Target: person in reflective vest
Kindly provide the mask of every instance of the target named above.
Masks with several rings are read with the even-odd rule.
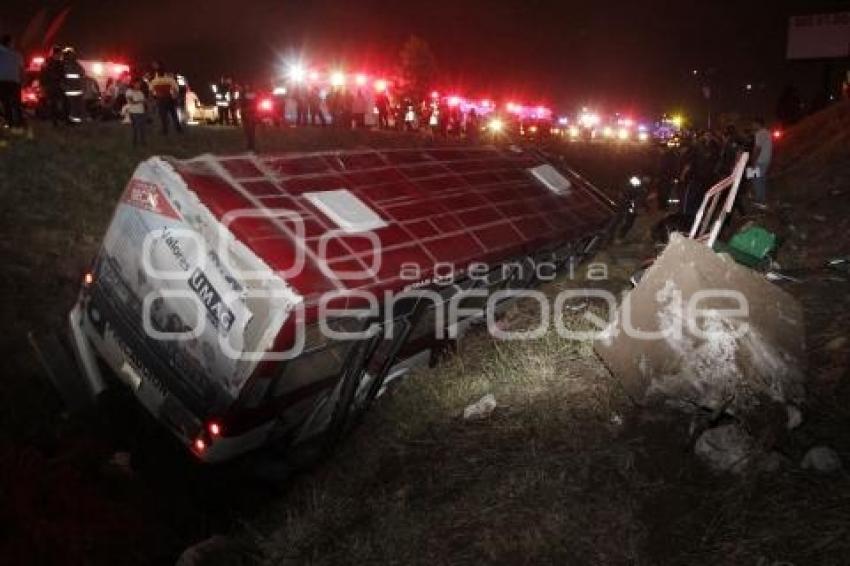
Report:
[[[163,135],[167,135],[169,130],[169,123],[173,123],[175,129],[178,133],[182,133],[182,127],[177,115],[177,99],[179,92],[179,88],[173,75],[168,74],[161,70],[157,70],[154,79],[150,82],[150,87],[156,102],[161,124]]]
[[[229,80],[222,76],[218,84],[213,85],[213,91],[215,95],[215,101],[218,112],[218,125],[231,125],[230,105],[231,101],[231,84]]]
[[[242,94],[243,87],[235,82],[231,81],[230,119],[233,126],[239,126],[240,117],[240,98]]]
[[[85,93],[85,71],[77,59],[76,53],[73,48],[69,47],[63,51],[63,67],[64,75],[62,85],[68,111],[68,116],[70,123],[75,124],[81,123],[84,117],[85,111],[84,101],[83,97]]]
[[[51,51],[51,54],[43,66],[40,72],[39,80],[44,92],[45,100],[53,125],[56,126],[69,120],[67,100],[62,86],[64,81],[64,64],[62,60],[62,52],[60,46],[54,46]]]

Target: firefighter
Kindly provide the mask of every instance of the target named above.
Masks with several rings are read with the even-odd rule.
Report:
[[[158,113],[160,118],[163,135],[167,135],[169,130],[169,122],[173,122],[175,130],[179,133],[182,133],[182,128],[177,113],[177,100],[179,93],[179,88],[176,81],[172,75],[161,70],[157,70],[154,79],[151,81],[150,86],[157,105]]]
[[[218,111],[218,125],[231,125],[230,112],[231,87],[229,80],[222,76],[218,84],[214,84],[212,87],[215,97],[216,106]]]
[[[257,106],[259,98],[251,83],[245,83],[238,100],[242,126],[245,136],[247,149],[252,152],[256,151]]]
[[[62,59],[64,75],[62,86],[66,102],[68,112],[68,116],[70,123],[77,124],[82,122],[85,112],[84,97],[86,76],[83,68],[77,59],[75,50],[71,47],[67,47],[63,51]]]
[[[69,122],[69,113],[67,101],[63,88],[64,76],[64,64],[62,60],[62,49],[58,46],[54,46],[49,57],[40,72],[39,80],[44,90],[47,108],[54,126]]]

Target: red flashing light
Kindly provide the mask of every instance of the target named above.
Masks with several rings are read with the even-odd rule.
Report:
[[[439,97],[439,92],[435,90],[431,92],[431,98],[436,99],[440,98]]]
[[[366,76],[362,74],[357,74],[355,77],[355,82],[358,86],[362,86],[366,84],[367,80]]]
[[[210,422],[207,427],[209,432],[211,436],[216,437],[220,436],[222,431],[221,427],[218,423],[214,422]]]
[[[31,63],[32,66],[38,67],[42,66],[45,62],[45,57],[41,56],[36,56],[32,58]]]
[[[201,438],[197,438],[194,442],[194,447],[197,452],[201,452],[205,451],[206,447],[206,442]]]
[[[773,138],[777,140],[782,138],[783,136],[783,131],[780,129],[775,129],[772,133]]]
[[[83,282],[85,286],[88,286],[92,284],[94,280],[94,276],[91,272],[87,272],[84,276],[83,278]]]
[[[460,98],[457,96],[450,96],[448,99],[448,105],[454,107],[454,106],[458,106],[460,103]]]
[[[384,92],[388,89],[388,84],[386,80],[382,79],[379,79],[375,81],[374,86],[376,91],[379,92]]]
[[[273,101],[268,98],[264,98],[259,101],[258,105],[258,109],[263,112],[271,112],[274,107]]]

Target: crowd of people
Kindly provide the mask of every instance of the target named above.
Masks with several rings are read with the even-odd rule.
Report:
[[[731,124],[720,130],[706,130],[683,135],[680,145],[670,145],[663,152],[657,177],[658,201],[661,208],[666,209],[676,193],[682,213],[689,219],[696,214],[708,189],[731,173],[742,152],[749,152],[749,159],[746,178],[751,190],[751,201],[754,206],[764,208],[767,197],[767,177],[773,154],[773,137],[762,118],[756,118],[746,132]]]

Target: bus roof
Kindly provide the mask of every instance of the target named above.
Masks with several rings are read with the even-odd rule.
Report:
[[[310,304],[326,292],[337,290],[403,290],[412,284],[403,275],[408,266],[417,265],[421,270],[420,282],[433,277],[436,264],[452,264],[458,271],[475,262],[493,263],[521,257],[550,247],[596,235],[608,226],[615,212],[613,203],[570,169],[554,173],[542,155],[514,147],[424,147],[404,149],[372,149],[274,155],[203,156],[187,161],[171,161],[173,168],[219,221],[238,209],[261,211],[256,217],[239,219],[229,225],[230,230],[273,270],[286,271],[300,251],[307,257],[303,268],[285,279]],[[373,242],[357,231],[360,220],[373,236]]]

